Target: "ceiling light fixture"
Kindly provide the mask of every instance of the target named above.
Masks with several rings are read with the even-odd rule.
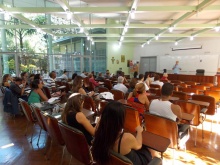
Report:
[[[157,36],[156,34],[155,39],[158,40],[159,38],[158,34]]]
[[[176,40],[175,45],[178,45],[178,42]]]
[[[150,41],[147,41],[147,44],[150,44]]]
[[[72,12],[71,12],[68,10],[66,10],[67,18],[67,20],[71,20],[72,16]]]
[[[174,27],[169,27],[169,31],[170,33],[173,32]]]
[[[120,41],[123,41],[124,40],[124,36],[121,36]]]
[[[217,26],[214,28],[216,32],[219,32],[220,28],[219,26]]]
[[[145,45],[146,44],[142,44],[141,47],[143,48]]]
[[[120,40],[119,44],[119,48],[121,46],[122,42]]]
[[[194,40],[194,36],[190,36],[190,39],[191,41]]]
[[[90,38],[91,37],[87,36],[87,40],[90,40]]]

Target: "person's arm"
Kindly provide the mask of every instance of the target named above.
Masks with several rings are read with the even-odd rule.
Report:
[[[48,99],[41,89],[37,89],[37,92],[40,96],[42,101],[48,101]]]
[[[128,139],[129,137],[129,141],[128,145],[130,145],[130,148],[135,150],[139,150],[142,146],[142,137],[143,127],[139,126],[136,128],[137,133],[135,138],[132,134],[129,134]]]
[[[171,104],[171,108],[172,112],[176,115],[180,122],[182,119],[182,114],[181,109],[179,105]]]
[[[133,92],[130,92],[127,98],[127,100],[131,98],[132,96],[133,98]]]
[[[94,136],[95,132],[95,128],[91,125],[89,121],[82,112],[80,112],[76,114],[76,118],[77,122],[81,124],[81,126],[82,124],[84,128],[93,136]]]
[[[149,107],[150,102],[149,101],[147,96],[146,95],[145,102],[145,108],[148,109]]]
[[[80,88],[78,92],[81,94],[86,95],[87,94],[83,88]]]

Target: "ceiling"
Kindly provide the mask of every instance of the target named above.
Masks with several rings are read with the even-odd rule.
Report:
[[[147,44],[151,42],[172,42],[177,44],[183,40],[189,40],[195,37],[220,37],[220,32],[218,32],[220,25],[220,0],[83,0],[32,0],[30,3],[30,0],[0,0],[0,9],[1,13],[7,13],[23,21],[26,24],[14,25],[3,25],[0,28],[36,28],[57,37],[88,37],[94,42],[113,42],[126,43]],[[52,21],[51,25],[38,25],[24,16],[28,15],[37,14],[46,14],[51,14],[51,15],[59,20],[65,20],[61,23],[57,23]],[[106,29],[106,34],[91,34],[91,29],[95,28],[102,28]],[[60,29],[67,29],[64,34],[62,32],[56,33]],[[79,29],[73,33],[74,32],[68,29]],[[67,19],[68,14],[71,18]]]

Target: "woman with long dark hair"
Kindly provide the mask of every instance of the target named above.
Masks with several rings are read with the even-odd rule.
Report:
[[[91,145],[91,140],[93,139],[92,135],[93,136],[95,132],[95,128],[91,125],[89,121],[86,117],[81,111],[82,110],[85,97],[86,96],[79,93],[73,93],[69,98],[62,114],[62,120],[64,123],[76,128],[83,132],[83,133],[85,136],[89,145]]]
[[[84,89],[83,88],[83,78],[80,76],[76,76],[73,81],[73,85],[72,90],[73,93],[79,93],[84,95],[88,95],[87,94]],[[93,90],[92,92],[88,93],[89,96],[91,96],[95,93],[94,92]]]
[[[121,103],[113,101],[106,105],[105,109],[104,109],[96,131],[94,141],[92,147],[92,151],[94,160],[100,164],[104,165],[104,164],[108,163],[109,160],[110,150],[112,150],[121,154],[125,156],[130,159],[133,163],[135,165],[145,165],[149,163],[147,162],[150,162],[152,158],[150,151],[148,150],[146,146],[142,146],[142,133],[143,129],[140,125],[136,128],[137,134],[135,138],[131,133],[125,133],[123,130],[125,118],[125,108]]]

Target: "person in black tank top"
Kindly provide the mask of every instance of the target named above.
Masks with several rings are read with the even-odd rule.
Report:
[[[142,145],[142,134],[143,128],[140,126],[136,127],[137,135],[135,138],[131,133],[125,133],[122,131],[124,126],[125,116],[125,107],[120,103],[115,101],[111,101],[113,102],[108,103],[104,109],[100,120],[98,124],[98,128],[96,129],[95,136],[92,146],[92,151],[93,157],[96,162],[100,164],[107,164],[110,158],[110,150],[112,150],[121,154],[125,156],[132,161],[134,165],[145,165],[149,163],[151,161],[152,157],[147,147]]]
[[[77,93],[73,93],[69,98],[66,105],[61,117],[62,117],[62,121],[66,124],[68,124],[68,125],[78,129],[79,130],[83,133],[86,139],[88,144],[91,145],[91,142],[93,138],[93,136],[95,132],[95,128],[91,125],[89,121],[81,111],[81,110],[83,107],[83,106],[85,95],[84,95]]]

